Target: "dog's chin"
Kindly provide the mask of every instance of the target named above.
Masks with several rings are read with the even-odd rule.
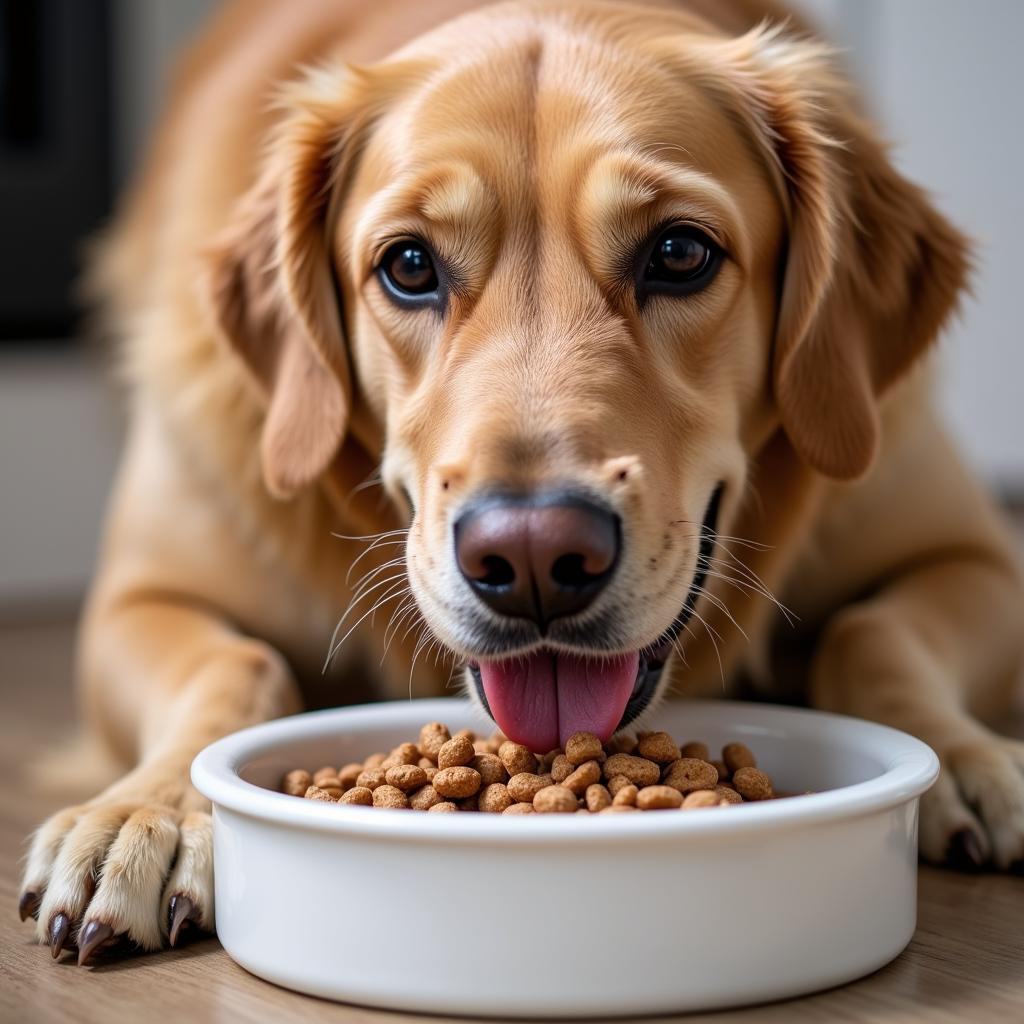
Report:
[[[692,615],[712,556],[721,487],[712,496],[702,525],[700,546],[693,578],[679,613],[655,641],[631,650],[611,652],[598,646],[578,642],[547,647],[543,642],[514,646],[467,661],[470,677],[481,704],[508,737],[542,753],[564,744],[575,731],[593,732],[604,741],[636,720],[657,696],[666,665],[679,636]]]

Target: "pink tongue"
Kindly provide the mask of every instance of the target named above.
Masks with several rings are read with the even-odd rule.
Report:
[[[545,753],[561,745],[576,731],[594,732],[603,742],[610,737],[621,718],[635,684],[639,661],[638,652],[602,658],[539,652],[528,656],[479,663],[484,692],[493,717],[506,736],[538,753]]]

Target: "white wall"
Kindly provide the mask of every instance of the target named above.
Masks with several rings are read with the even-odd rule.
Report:
[[[61,353],[60,358],[5,352],[0,355],[0,606],[6,612],[31,611],[39,604],[76,598],[91,574],[102,516],[115,469],[120,432],[120,405],[103,360],[94,352]]]

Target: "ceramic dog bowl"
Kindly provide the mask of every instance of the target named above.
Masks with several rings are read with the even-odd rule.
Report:
[[[938,775],[937,758],[925,744],[892,729],[848,718],[796,709],[726,702],[667,704],[649,726],[717,747],[731,739],[747,742],[781,791],[816,790],[813,795],[727,808],[600,816],[436,814],[320,804],[272,792],[285,769],[350,761],[416,736],[420,725],[433,719],[490,733],[493,728],[465,701],[437,700],[374,705],[301,715],[238,732],[211,745],[192,764],[193,783],[213,802],[217,929],[225,949],[244,968],[277,984],[327,998],[402,1010],[486,1016],[585,1018],[701,1010],[793,996],[850,981],[883,966],[903,950],[915,929],[918,799]]]

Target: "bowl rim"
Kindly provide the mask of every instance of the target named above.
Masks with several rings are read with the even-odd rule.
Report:
[[[345,726],[394,727],[396,718],[416,717],[419,722],[444,719],[453,709],[479,717],[481,713],[471,702],[457,697],[373,703],[299,714],[246,728],[211,743],[192,761],[192,784],[216,806],[277,825],[291,825],[303,830],[371,838],[447,843],[473,841],[504,845],[560,842],[585,843],[599,839],[635,842],[638,835],[651,839],[766,832],[851,819],[898,806],[922,795],[939,775],[939,759],[927,744],[894,728],[847,716],[803,708],[719,700],[671,701],[673,707],[689,708],[695,715],[714,718],[745,715],[745,721],[729,723],[731,731],[741,737],[785,730],[807,735],[821,728],[841,730],[846,748],[869,749],[887,765],[882,774],[863,782],[788,799],[747,804],[724,814],[716,808],[696,809],[685,814],[655,813],[620,816],[533,815],[507,822],[502,815],[473,814],[453,815],[410,814],[403,811],[347,805],[343,810],[269,790],[242,779],[238,772],[245,764],[279,746],[299,740],[321,738],[345,731]]]

